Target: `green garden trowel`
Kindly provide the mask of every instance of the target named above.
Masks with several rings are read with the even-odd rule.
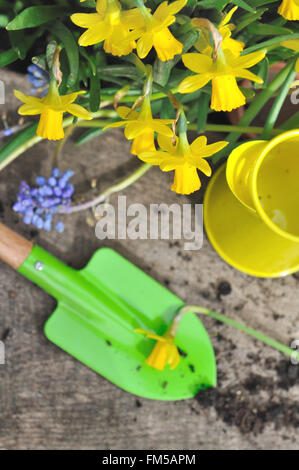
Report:
[[[48,339],[86,365],[126,391],[145,398],[164,400],[176,400],[190,398],[200,390],[216,384],[216,367],[214,353],[208,334],[197,316],[192,313],[185,315],[180,323],[175,342],[181,354],[180,364],[174,369],[167,368],[160,372],[145,363],[156,342],[133,331],[137,328],[142,328],[160,335],[165,333],[174,317],[183,305],[181,300],[113,250],[105,248],[98,250],[84,269],[78,272],[67,266],[38,246],[34,245],[0,223],[0,258],[58,300],[58,306],[45,325],[45,333]]]

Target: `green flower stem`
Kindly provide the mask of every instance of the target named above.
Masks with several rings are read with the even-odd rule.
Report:
[[[76,127],[93,128],[102,128],[111,123],[113,121],[107,120],[96,119],[94,120],[89,120],[91,121],[86,120],[78,121]],[[120,117],[119,120],[121,120]],[[117,117],[117,114],[116,115]]]
[[[152,168],[152,165],[145,163],[141,165],[133,172],[127,177],[118,183],[108,188],[101,194],[95,198],[85,203],[80,204],[72,206],[69,210],[62,206],[58,213],[68,213],[66,214],[81,212],[92,208],[100,204],[105,202],[113,193],[119,192],[127,188],[134,183]]]
[[[251,104],[238,123],[240,127],[251,125],[250,124],[264,106],[274,94],[285,82],[291,70],[293,70],[295,60],[291,60],[267,86],[264,90],[259,93],[256,98]],[[234,148],[236,143],[242,134],[242,132],[232,132],[227,138],[229,145],[224,149],[217,153],[211,160],[215,163],[225,156],[229,155]]]
[[[263,127],[251,126],[241,126],[213,124],[207,124],[204,131],[211,132],[221,132],[226,133],[233,132],[248,133],[261,134],[264,129]],[[102,120],[95,120],[89,121],[81,121],[77,123],[77,127],[91,128],[104,127],[110,123],[110,121]],[[282,129],[272,129],[271,133],[274,135],[277,135],[285,131]],[[197,131],[197,124],[188,124],[188,130]]]
[[[264,128],[263,127],[253,126],[247,126],[229,125],[207,124],[202,132],[206,131],[207,132],[221,132],[225,133],[234,132],[240,132],[241,134],[245,133],[260,134],[262,133]],[[277,135],[283,132],[283,129],[272,129],[272,131],[271,131],[273,135]],[[188,127],[189,130],[197,131],[197,125],[195,124],[189,124]]]
[[[223,315],[206,308],[198,306],[193,306],[189,306],[183,307],[175,318],[171,327],[172,334],[176,332],[180,321],[183,315],[190,312],[207,315],[219,321],[235,328],[249,335],[286,355],[295,359],[299,361],[299,353],[293,349],[260,332],[256,330]]]
[[[266,41],[264,41],[255,45],[245,49],[242,55],[244,55],[264,49],[270,50],[269,49],[269,48],[274,49],[274,47],[279,47],[281,42],[284,41],[292,39],[292,40],[297,39],[299,39],[299,33],[291,33],[293,34],[289,34],[280,36],[276,36],[276,37]]]
[[[1,171],[27,150],[31,148],[38,143],[43,139],[36,135],[28,139],[17,148],[6,158],[0,164],[0,171]],[[66,128],[72,125],[74,119],[73,116],[66,117],[63,122],[63,127]],[[97,112],[92,114],[94,118],[102,116],[102,109]],[[83,120],[85,119],[78,118],[76,126],[79,125],[81,121],[88,122],[92,122]],[[104,123],[107,124],[107,122]]]
[[[291,69],[287,77],[283,86],[280,90],[277,96],[269,113],[265,124],[264,131],[262,134],[261,139],[267,140],[270,136],[276,122],[281,109],[284,103],[289,91],[291,85],[295,78],[296,74],[295,70]]]
[[[127,95],[122,97],[119,102],[126,103],[130,103],[135,102],[137,97],[140,96],[141,92],[139,90],[139,92],[133,95]],[[153,93],[151,97],[151,101],[155,101],[167,97],[168,93],[165,91],[166,92],[161,92]],[[112,101],[115,93],[112,95],[102,93],[101,96],[102,101]],[[173,88],[169,91],[174,94],[177,94],[178,92],[177,88]]]

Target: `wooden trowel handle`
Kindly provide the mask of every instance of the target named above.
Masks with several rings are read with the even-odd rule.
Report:
[[[12,267],[17,270],[24,262],[27,258],[31,252],[33,247],[33,243],[27,240],[8,228],[4,225],[0,223],[0,259]]]

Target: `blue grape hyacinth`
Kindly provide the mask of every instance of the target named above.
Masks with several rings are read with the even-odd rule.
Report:
[[[46,95],[49,87],[49,74],[44,69],[37,65],[32,64],[27,68],[27,72],[28,72],[26,76],[29,82],[32,86],[31,92],[37,94],[35,93],[40,93],[42,97]]]
[[[52,171],[51,177],[47,179],[41,175],[36,178],[37,187],[31,187],[24,181],[21,182],[19,191],[17,201],[13,206],[13,210],[23,216],[23,222],[28,225],[31,224],[39,229],[43,229],[47,231],[51,231],[53,227],[53,217],[63,206],[64,212],[71,206],[74,189],[73,184],[69,183],[70,178],[75,174],[70,169],[61,175],[59,169],[55,167]],[[58,221],[55,226],[56,232],[64,232],[64,222]]]

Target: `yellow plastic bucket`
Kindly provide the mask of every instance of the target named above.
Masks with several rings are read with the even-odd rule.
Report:
[[[214,175],[207,189],[204,202],[204,214],[206,231],[213,246],[223,259],[236,268],[248,274],[261,277],[281,277],[299,270],[299,130],[293,130],[280,135],[270,141],[252,141],[241,145],[230,154],[226,167],[222,166]]]

